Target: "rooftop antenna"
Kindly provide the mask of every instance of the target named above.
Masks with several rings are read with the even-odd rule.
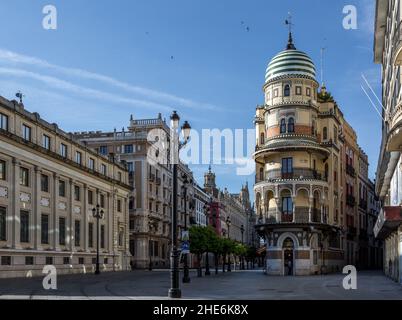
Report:
[[[293,43],[292,34],[292,27],[294,24],[292,22],[292,16],[290,12],[288,12],[288,17],[285,21],[285,23],[288,27],[289,31],[289,35],[288,42],[286,49],[289,50],[294,50],[296,49]]]
[[[19,101],[21,105],[23,102],[23,97],[25,97],[25,95],[20,91],[19,90],[16,94],[16,97],[19,98]]]
[[[328,48],[324,47],[323,47],[320,49],[321,53],[321,83],[322,87],[325,87],[324,80],[324,51]]]

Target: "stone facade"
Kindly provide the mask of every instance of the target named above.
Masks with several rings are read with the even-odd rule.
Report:
[[[69,273],[92,272],[94,267],[97,241],[96,236],[96,222],[91,211],[98,203],[104,212],[104,218],[99,221],[101,270],[107,271],[118,270],[127,270],[129,266],[128,233],[128,204],[127,197],[130,191],[128,184],[128,173],[125,167],[114,159],[100,155],[58,128],[57,124],[49,124],[36,113],[31,113],[25,110],[23,104],[0,98],[0,140],[0,277],[21,277],[42,275],[42,270],[45,265],[54,265],[57,269],[58,274]]]
[[[379,196],[382,207],[375,226],[375,237],[384,240],[384,251],[383,268],[386,275],[402,284],[402,240],[401,233],[402,215],[401,211],[402,201],[402,159],[401,155],[402,147],[402,134],[401,129],[402,121],[401,76],[402,54],[402,13],[401,2],[397,0],[376,0],[374,51],[374,58],[375,62],[382,65],[382,103],[384,110],[381,110],[383,119],[381,149],[380,150],[376,181],[376,191]]]

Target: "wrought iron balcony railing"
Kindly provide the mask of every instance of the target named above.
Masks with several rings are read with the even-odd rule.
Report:
[[[328,177],[322,172],[315,170],[307,168],[293,168],[293,172],[284,172],[280,169],[268,170],[263,178],[260,174],[256,176],[256,183],[264,181],[289,180],[313,180],[328,181]]]

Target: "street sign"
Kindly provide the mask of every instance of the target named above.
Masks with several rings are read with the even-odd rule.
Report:
[[[181,253],[184,254],[189,254],[190,252],[190,246],[189,241],[183,241],[181,245]]]

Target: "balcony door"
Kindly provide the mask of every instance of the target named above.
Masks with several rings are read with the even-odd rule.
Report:
[[[283,158],[282,161],[282,166],[281,171],[282,179],[292,179],[293,177],[293,158]]]

